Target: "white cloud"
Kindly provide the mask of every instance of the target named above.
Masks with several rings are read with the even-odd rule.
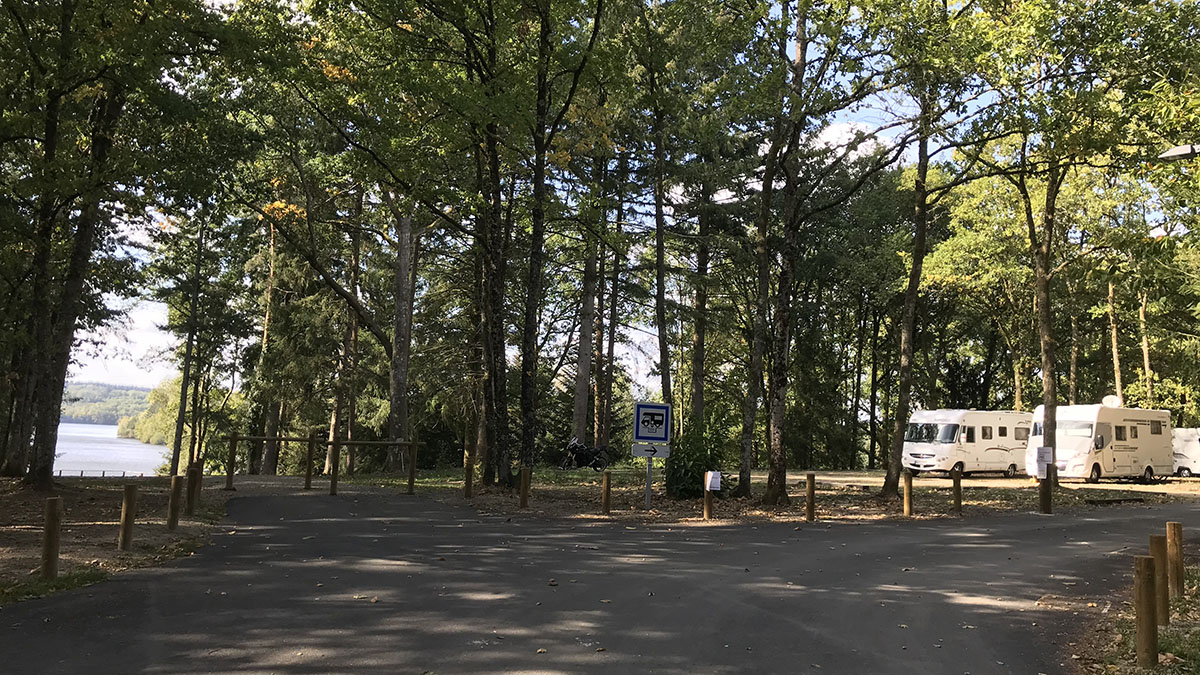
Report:
[[[74,381],[86,381],[144,387],[153,387],[176,374],[175,366],[162,358],[175,345],[175,338],[157,326],[167,323],[167,307],[161,303],[142,301],[130,307],[124,320],[113,326],[82,336],[84,343],[75,350],[68,378]]]

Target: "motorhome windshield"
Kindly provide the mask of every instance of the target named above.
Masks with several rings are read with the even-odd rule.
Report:
[[[1056,437],[1076,437],[1091,438],[1093,433],[1093,424],[1086,422],[1064,420],[1057,422]],[[1040,436],[1044,435],[1042,422],[1035,422],[1033,425],[1032,435],[1036,436]]]
[[[932,443],[953,443],[957,435],[959,424],[909,423],[906,432],[904,439],[907,442]]]

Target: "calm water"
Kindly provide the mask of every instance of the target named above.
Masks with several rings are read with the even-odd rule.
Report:
[[[78,475],[81,470],[87,475],[100,475],[101,471],[118,475],[123,471],[132,474],[154,475],[156,469],[165,462],[167,449],[163,446],[149,445],[136,440],[117,438],[117,426],[63,423],[59,426],[56,450],[55,472],[62,471],[66,476],[73,472]]]

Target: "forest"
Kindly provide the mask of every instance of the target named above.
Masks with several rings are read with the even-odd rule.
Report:
[[[672,403],[677,433],[666,473],[669,491],[683,493],[709,468],[730,471],[735,495],[786,504],[789,469],[887,469],[884,494],[896,494],[903,426],[913,408],[1046,409],[1047,438],[1053,438],[1054,406],[1118,397],[1128,405],[1169,409],[1177,426],[1200,426],[1200,249],[1195,238],[1199,163],[1158,159],[1166,149],[1200,140],[1200,4],[1185,0],[248,0],[214,3],[201,0],[4,1],[0,24],[0,472],[48,485],[72,349],[87,333],[116,320],[121,301],[139,296],[168,304],[179,377],[150,395],[155,424],[174,452],[169,470],[218,461],[224,433],[420,441],[422,464],[465,467],[489,486],[512,487],[517,467],[557,462],[571,437],[628,455],[633,400]],[[257,473],[295,472],[302,458],[276,443],[259,442],[242,469]],[[345,457],[352,471],[397,471],[402,458],[382,450]],[[753,469],[770,476],[750,494]]]
[[[69,382],[65,388],[61,422],[72,423],[116,425],[124,418],[138,415],[147,408],[148,389],[133,387],[125,387],[89,382]]]

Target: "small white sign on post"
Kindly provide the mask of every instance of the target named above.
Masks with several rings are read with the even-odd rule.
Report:
[[[1042,446],[1037,448],[1036,462],[1037,464],[1037,479],[1047,479],[1047,467],[1053,460],[1053,448]]]
[[[707,471],[705,474],[704,485],[706,491],[720,491],[721,487],[721,471]]]

